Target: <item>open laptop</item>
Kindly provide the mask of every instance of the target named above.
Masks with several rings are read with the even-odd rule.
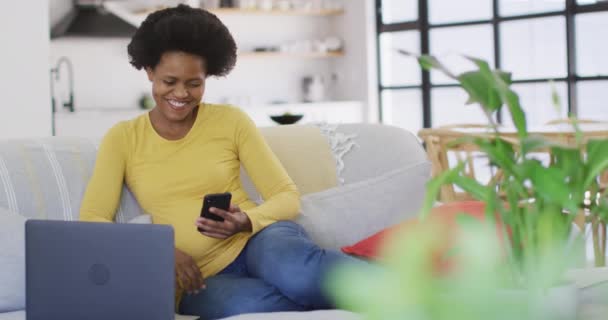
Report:
[[[150,320],[169,320],[174,318],[174,239],[172,227],[158,225],[97,223],[74,222],[41,220],[28,220],[26,226],[26,320],[123,320],[145,319]]]

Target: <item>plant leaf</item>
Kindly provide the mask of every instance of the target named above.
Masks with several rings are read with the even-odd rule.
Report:
[[[534,168],[530,171],[530,179],[534,187],[535,194],[543,200],[550,203],[557,204],[570,210],[575,213],[577,209],[577,204],[570,196],[570,190],[568,185],[566,182],[566,176],[559,168],[553,167],[545,168],[537,162],[531,162],[536,164]]]
[[[471,178],[459,175],[453,178],[453,183],[454,183],[470,194],[476,199],[485,202],[489,201],[490,197],[490,193],[491,189],[483,185],[476,180]]]
[[[433,56],[429,55],[418,55],[409,51],[401,49],[396,49],[397,52],[401,54],[409,57],[413,57],[417,58],[419,65],[425,70],[429,71],[433,69],[437,69],[443,73],[447,76],[455,80],[457,77],[452,73],[437,59]]]
[[[561,99],[557,91],[554,80],[550,80],[552,81],[549,81],[551,88],[551,92],[552,104],[555,110],[558,115],[561,114],[562,106]]]
[[[464,163],[460,163],[455,167],[443,172],[434,178],[429,181],[426,186],[426,193],[420,215],[421,218],[426,218],[426,217],[433,207],[437,200],[442,186],[446,184],[452,183],[456,177],[460,174],[464,167]]]
[[[515,92],[508,88],[502,90],[501,92],[499,88],[502,99],[507,102],[506,103],[511,115],[512,121],[516,127],[520,138],[525,138],[528,134],[527,130],[526,117],[521,106],[519,100],[519,96]]]
[[[488,82],[486,77],[479,71],[473,71],[464,73],[458,76],[458,80],[463,89],[470,95],[467,103],[478,103],[485,109],[491,112],[498,110],[502,104],[502,101],[490,82]]]
[[[491,72],[488,62],[476,58],[466,57],[478,66],[481,74],[486,77],[487,77],[489,82],[494,84],[493,86],[496,90],[502,102],[505,102],[511,114],[512,120],[518,131],[520,138],[527,137],[527,128],[525,115],[519,102],[519,98],[517,94],[509,88],[509,87],[512,82],[510,73],[500,72],[501,71]],[[492,80],[489,79],[491,76]]]
[[[587,144],[587,161],[588,171],[585,176],[583,187],[586,188],[596,179],[599,174],[608,169],[608,140],[590,140]]]
[[[485,138],[476,138],[474,142],[488,157],[493,164],[499,167],[509,174],[515,174],[513,167],[516,161],[513,146],[509,143],[499,138],[492,140]]]

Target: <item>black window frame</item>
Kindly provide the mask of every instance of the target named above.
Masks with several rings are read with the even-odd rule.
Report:
[[[608,12],[608,2],[601,2],[593,4],[577,4],[575,0],[566,0],[564,10],[509,16],[501,16],[499,12],[499,0],[492,0],[493,10],[491,19],[439,24],[429,24],[429,13],[428,0],[418,0],[418,19],[414,21],[408,21],[385,24],[382,18],[382,0],[375,0],[376,22],[376,36],[378,84],[378,113],[380,122],[384,123],[382,93],[387,90],[421,89],[423,114],[422,127],[429,128],[433,125],[431,114],[432,103],[431,98],[431,92],[432,88],[453,87],[458,87],[458,84],[431,84],[430,72],[421,69],[421,84],[417,85],[393,86],[382,86],[382,75],[380,35],[387,32],[416,31],[420,32],[420,54],[430,54],[430,29],[447,28],[475,25],[490,24],[493,29],[494,67],[501,69],[500,27],[503,22],[535,19],[549,17],[565,17],[566,24],[567,76],[560,78],[539,78],[514,80],[513,84],[541,83],[552,81],[567,84],[567,99],[568,114],[578,115],[577,83],[584,81],[597,81],[608,80],[608,75],[596,76],[577,76],[576,71],[576,31],[575,18],[577,14],[601,12]],[[498,121],[502,123],[502,115],[498,114]]]

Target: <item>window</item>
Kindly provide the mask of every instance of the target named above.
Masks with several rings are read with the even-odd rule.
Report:
[[[567,59],[565,17],[548,17],[548,18],[517,20],[503,23],[500,30],[502,66],[504,70],[513,72],[513,79],[564,78],[567,74]]]
[[[399,90],[386,90],[382,92],[383,106],[382,112],[384,116],[385,123],[399,127],[406,128],[412,132],[416,132],[422,128],[422,108],[421,89],[401,89]]]
[[[429,14],[430,23],[435,24],[450,23],[477,20],[486,20],[492,18],[492,1],[484,0],[428,0]]]
[[[494,55],[493,42],[493,34],[491,25],[484,24],[482,25],[477,25],[447,28],[439,28],[431,29],[430,34],[430,51],[432,55],[436,56],[454,73],[461,73],[475,69],[474,64],[462,56],[465,55],[483,59],[493,64]],[[450,83],[455,83],[455,80],[451,80],[441,73],[437,71],[431,71],[431,81],[433,84]]]
[[[417,19],[418,7],[418,0],[384,0],[382,8],[382,22],[386,24],[408,21],[415,20]]]
[[[466,95],[453,80],[439,73],[422,71],[413,58],[398,54],[397,48],[411,52],[436,55],[452,72],[462,73],[475,67],[461,55],[468,55],[484,59],[497,68],[512,72],[514,81],[513,89],[520,95],[522,107],[527,111],[529,126],[537,126],[558,118],[566,117],[570,113],[586,119],[608,120],[608,113],[604,103],[608,97],[608,42],[602,40],[602,30],[608,29],[608,1],[587,0],[376,0],[378,25],[380,111],[381,121],[400,126],[415,132],[421,128],[459,123],[473,123],[486,122],[477,105],[465,106]],[[561,109],[553,106],[551,96],[554,91],[561,98]],[[498,120],[510,125],[510,117],[505,107]]]
[[[415,59],[412,59],[397,52],[397,48],[403,50],[420,55],[420,47],[419,32],[415,31],[403,31],[401,32],[385,33],[380,35],[379,44],[380,42],[381,68],[381,85],[388,86],[418,85],[422,82],[418,64]]]

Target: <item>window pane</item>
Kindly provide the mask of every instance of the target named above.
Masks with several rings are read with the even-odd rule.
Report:
[[[382,22],[386,24],[409,21],[413,21],[417,20],[418,14],[418,0],[382,0]]]
[[[467,95],[463,89],[459,88],[435,88],[431,90],[432,108],[432,126],[435,127],[454,124],[486,124],[487,122],[486,118],[478,104],[466,105]]]
[[[552,85],[548,83],[524,84],[516,84],[512,86],[513,90],[520,96],[520,103],[526,114],[527,123],[529,128],[537,126],[543,125],[553,120],[566,118],[568,113],[567,98],[567,86],[565,82],[554,83],[555,89],[560,98],[561,104],[561,110],[559,111],[553,106],[552,99]],[[503,108],[503,124],[512,126],[513,122],[507,108]]]
[[[596,4],[598,3],[605,2],[605,0],[577,0],[577,4],[582,5]]]
[[[407,85],[416,85],[421,83],[421,70],[415,58],[403,55],[397,52],[397,49],[401,49],[418,54],[420,53],[420,39],[418,31],[406,31],[400,32],[381,33],[380,38],[381,72],[381,82],[384,86]]]
[[[489,20],[492,16],[492,0],[429,0],[429,19],[431,24],[436,24],[456,22],[479,20]]]
[[[549,78],[565,77],[567,72],[565,19],[561,17],[551,17],[549,18],[533,19],[521,21],[504,22],[501,26],[501,51],[503,62],[503,69],[513,72],[514,79]]]
[[[491,25],[480,25],[461,27],[439,28],[431,29],[430,34],[430,52],[434,55],[453,73],[457,74],[463,72],[476,69],[474,64],[461,56],[466,55],[487,60],[491,66],[494,65],[493,32]],[[454,83],[454,81],[437,71],[432,71],[431,76],[432,82],[436,84],[441,83]]]
[[[577,74],[583,76],[587,76],[604,75],[608,74],[608,43],[598,38],[599,34],[608,29],[608,13],[602,12],[603,13],[582,14],[576,16],[576,35],[577,57]]]
[[[582,81],[577,84],[578,93],[578,117],[581,119],[586,119],[608,121],[608,110],[607,106],[608,100],[608,81]]]
[[[404,90],[386,90],[382,91],[382,102],[383,122],[387,124],[394,125],[408,130],[415,134],[423,127],[422,95],[420,89],[408,89]]]
[[[500,0],[499,12],[501,16],[505,16],[520,15],[547,12],[565,10],[565,0],[524,0],[526,1],[518,0]]]

